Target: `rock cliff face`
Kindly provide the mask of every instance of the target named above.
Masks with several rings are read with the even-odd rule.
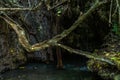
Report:
[[[11,30],[8,26],[9,25],[6,25],[1,19],[0,21],[0,72],[4,72],[5,70],[14,69],[18,67],[20,65],[26,62],[26,58],[24,54],[24,51],[20,44],[18,43],[17,36],[14,31]]]
[[[11,29],[10,29],[9,25],[8,25],[2,20],[0,20],[0,72],[4,71],[5,70],[17,68],[19,65],[24,64],[30,57],[30,60],[39,60],[46,61],[53,60],[52,49],[50,48],[43,50],[38,51],[30,53],[29,53],[25,51],[24,50],[20,44],[17,38],[17,36],[15,32]],[[34,44],[51,38],[51,32],[50,17],[50,13],[48,13],[46,6],[45,7],[44,3],[40,9],[41,10],[33,11],[24,11],[18,12],[16,13],[7,11],[6,13],[19,24],[25,29],[27,38],[30,43],[30,44]],[[29,0],[32,2],[28,5],[28,4],[27,0],[21,1],[23,0],[15,0],[14,2],[9,0],[8,1],[8,2],[2,0],[0,1],[1,7],[5,7],[6,6],[2,5],[7,3],[8,6],[13,7],[18,7],[22,6],[25,7],[30,7],[34,6],[38,4],[38,0],[32,1],[34,0]]]

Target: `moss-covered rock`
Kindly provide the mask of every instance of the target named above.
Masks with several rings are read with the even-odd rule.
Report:
[[[25,57],[23,48],[22,48],[17,39],[17,37],[16,33],[9,28],[8,25],[7,25],[3,22],[1,20],[0,25],[1,23],[0,32],[0,72],[4,72],[4,71],[17,68],[18,66],[25,63],[26,61],[26,57]]]

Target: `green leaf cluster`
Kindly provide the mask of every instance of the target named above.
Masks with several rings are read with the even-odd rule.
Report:
[[[112,27],[113,27],[112,30],[115,34],[120,36],[120,28],[118,24],[116,23],[114,23]]]
[[[61,16],[63,9],[62,8],[58,8],[57,11],[56,15],[57,13],[57,16]]]

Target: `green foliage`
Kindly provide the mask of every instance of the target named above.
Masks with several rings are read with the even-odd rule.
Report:
[[[16,0],[8,0],[12,3],[16,3],[18,1]]]
[[[112,30],[115,34],[120,36],[120,28],[117,23],[114,23],[113,25],[113,29]]]
[[[57,11],[56,15],[57,13],[57,16],[61,16],[63,9],[62,8],[58,8]]]

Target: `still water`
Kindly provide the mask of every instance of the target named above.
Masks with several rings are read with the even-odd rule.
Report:
[[[64,69],[62,70],[57,70],[55,65],[39,64],[31,63],[27,65],[23,67],[24,66],[20,67],[18,68],[20,69],[13,70],[0,75],[0,80],[100,80],[102,79],[98,79],[97,76],[96,78],[94,74],[88,71],[86,67],[77,67],[73,65],[69,65],[69,64],[64,65]]]

